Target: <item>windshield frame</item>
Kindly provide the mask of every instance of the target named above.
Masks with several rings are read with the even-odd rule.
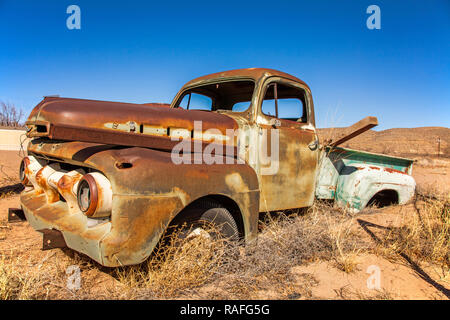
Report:
[[[193,89],[209,85],[219,84],[224,83],[241,81],[247,81],[253,83],[253,90],[251,98],[249,101],[250,103],[247,109],[242,111],[235,111],[223,109],[211,110],[198,110],[200,111],[204,111],[222,113],[230,113],[238,115],[243,115],[247,114],[252,110],[253,106],[253,102],[255,98],[255,94],[257,90],[257,82],[255,79],[248,77],[233,77],[231,78],[213,79],[204,81],[195,84],[184,88],[175,96],[170,107],[173,108],[182,108],[178,106],[182,101],[186,94]],[[193,111],[198,109],[188,109]]]

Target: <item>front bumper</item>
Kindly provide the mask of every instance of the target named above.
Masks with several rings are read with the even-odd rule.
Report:
[[[88,226],[87,217],[80,212],[76,212],[70,213],[67,202],[60,201],[52,203],[48,203],[45,193],[36,195],[35,190],[22,191],[20,198],[21,204],[27,220],[36,231],[41,231],[47,229],[53,229],[61,232],[68,247],[74,250],[85,254],[102,265],[109,266],[114,266],[118,264],[106,260],[103,254],[102,240],[111,230],[111,221],[106,221],[91,227]]]

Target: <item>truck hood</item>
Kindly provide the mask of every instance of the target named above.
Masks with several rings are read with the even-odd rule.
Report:
[[[212,112],[196,110],[187,110],[180,108],[170,108],[168,104],[138,104],[67,98],[45,97],[32,111],[26,122],[29,129],[27,136],[32,137],[46,137],[57,140],[92,142],[119,145],[149,147],[164,149],[171,149],[174,144],[169,142],[174,138],[195,139],[199,136],[201,140],[216,139],[220,135],[225,141],[227,129],[237,129],[239,124],[233,119],[223,114]],[[202,133],[215,128],[216,136],[205,137]]]

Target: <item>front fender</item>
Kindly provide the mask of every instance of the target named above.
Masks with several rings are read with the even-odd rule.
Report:
[[[171,159],[170,153],[144,148],[127,148],[102,151],[95,154],[86,160],[87,164],[103,172],[110,180],[113,192],[113,205],[111,219],[113,227],[111,232],[102,241],[101,245],[103,253],[107,260],[116,260],[123,264],[138,263],[145,260],[150,254],[156,245],[165,229],[173,218],[190,203],[202,197],[210,195],[223,195],[235,201],[241,211],[246,240],[256,237],[259,206],[259,192],[257,176],[253,169],[246,164],[175,164]]]
[[[396,170],[379,166],[363,164],[352,164],[354,165],[344,167],[340,173],[337,183],[336,194],[336,202],[342,207],[348,208],[352,211],[357,212],[365,208],[372,197],[379,192],[383,190],[392,190],[398,193],[399,204],[403,204],[409,201],[414,194],[416,184],[414,178],[403,172]]]
[[[28,153],[43,158],[61,162],[77,167],[83,167],[87,170],[97,170],[103,173],[110,181],[113,193],[111,219],[107,224],[110,228],[99,233],[84,235],[83,230],[91,230],[85,225],[81,224],[66,210],[67,204],[59,202],[47,210],[43,201],[44,210],[40,213],[53,217],[55,211],[69,221],[67,225],[47,225],[71,235],[71,247],[88,255],[105,266],[115,266],[137,264],[145,260],[153,250],[171,219],[190,203],[202,197],[210,195],[221,195],[232,199],[240,209],[244,226],[245,238],[249,240],[256,236],[259,210],[259,190],[257,176],[253,169],[246,164],[176,164],[172,161],[170,152],[164,152],[146,148],[132,147],[123,147],[74,141],[69,142],[33,139],[28,146]],[[30,196],[30,208],[39,200],[34,196]],[[72,227],[71,223],[77,223],[78,229]],[[30,209],[30,217],[37,212]]]

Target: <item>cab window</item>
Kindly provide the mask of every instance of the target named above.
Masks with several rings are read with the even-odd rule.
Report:
[[[211,111],[212,107],[212,99],[208,96],[192,92],[190,92],[183,97],[179,105],[181,107],[185,109],[196,110],[204,110]]]
[[[247,110],[250,106],[254,88],[254,82],[249,80],[233,80],[235,81],[222,82],[195,87],[184,92],[175,107],[181,107],[185,109],[194,110],[194,109],[214,111],[220,110],[224,110],[236,112],[242,112]]]
[[[266,89],[264,98],[262,104],[262,111],[264,114],[269,116],[292,121],[307,122],[307,119],[305,103],[305,93],[303,89],[279,83],[271,83]]]

